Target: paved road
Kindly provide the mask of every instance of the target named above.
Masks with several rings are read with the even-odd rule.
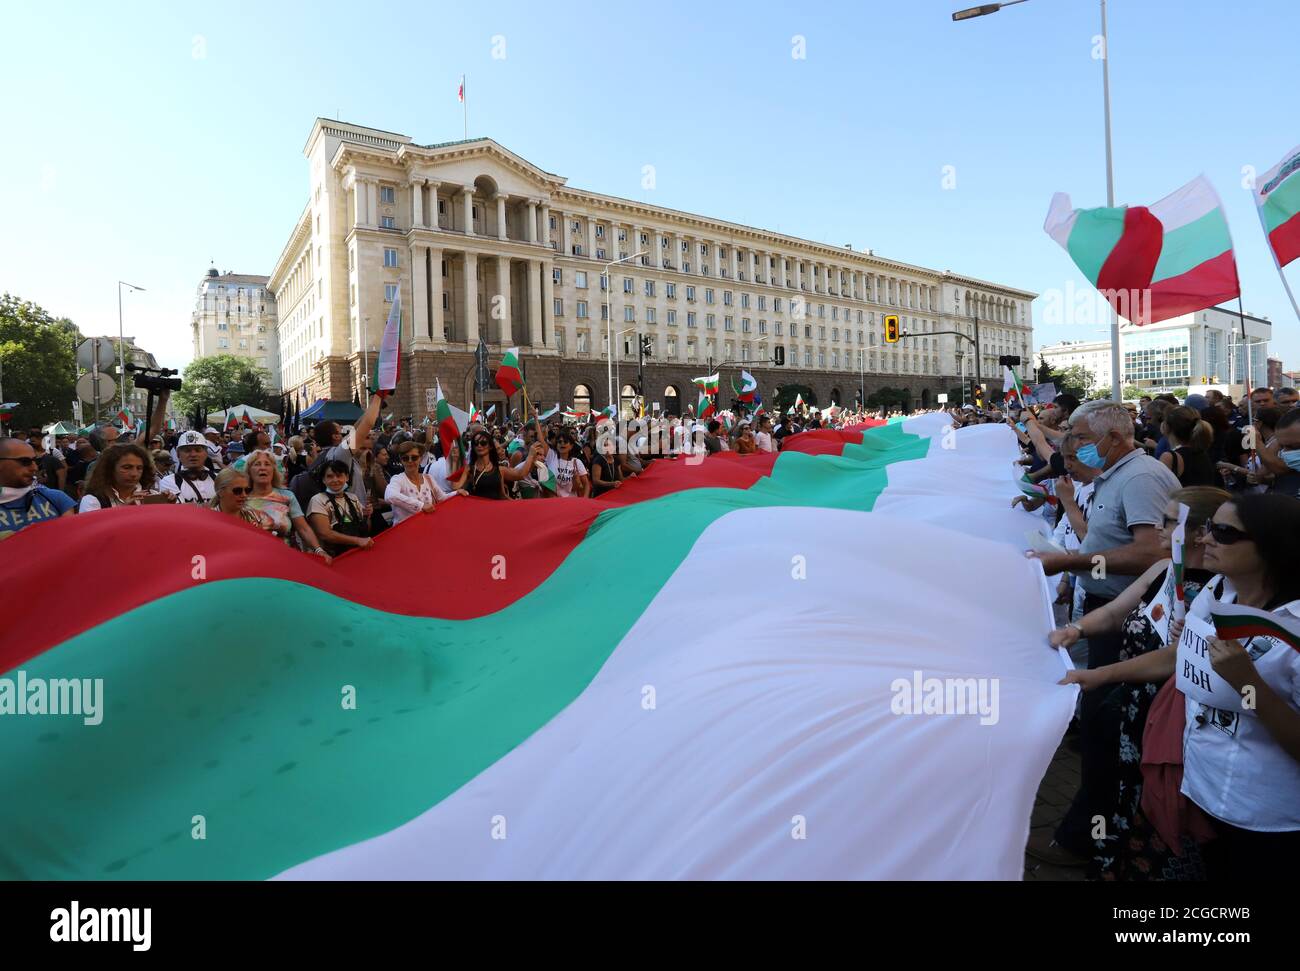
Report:
[[[1065,813],[1078,786],[1080,775],[1080,755],[1069,747],[1069,735],[1062,742],[1050,763],[1038,790],[1031,818],[1031,833],[1052,833]],[[1025,856],[1025,880],[1046,881],[1084,881],[1085,868],[1069,868],[1050,865]]]

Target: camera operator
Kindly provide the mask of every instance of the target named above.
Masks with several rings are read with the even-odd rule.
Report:
[[[176,496],[181,504],[209,505],[215,497],[215,472],[210,466],[209,453],[206,439],[199,431],[189,430],[181,434],[176,447],[179,466],[175,472],[162,478],[158,486],[160,491]]]

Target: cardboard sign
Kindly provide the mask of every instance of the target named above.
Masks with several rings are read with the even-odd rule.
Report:
[[[1243,712],[1242,696],[1214,671],[1208,653],[1208,640],[1216,636],[1213,626],[1203,619],[1190,614],[1186,617],[1183,633],[1177,648],[1176,673],[1178,689],[1191,700],[1225,711]]]
[[[426,410],[431,413],[435,412],[436,406],[436,390],[431,388],[426,390]]]

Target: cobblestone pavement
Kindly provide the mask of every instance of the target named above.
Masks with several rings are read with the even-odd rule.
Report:
[[[1080,774],[1080,755],[1070,747],[1071,736],[1065,736],[1057,750],[1039,786],[1031,819],[1031,835],[1042,833],[1051,834],[1065,813],[1079,784]],[[1026,854],[1024,879],[1036,881],[1084,881],[1085,869],[1055,866],[1033,859]]]

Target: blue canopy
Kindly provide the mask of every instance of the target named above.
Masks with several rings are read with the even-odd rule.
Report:
[[[355,423],[363,413],[363,409],[349,401],[334,401],[322,399],[318,399],[315,403],[305,410],[298,416],[300,420],[317,422],[326,421],[334,421],[342,423]]]

